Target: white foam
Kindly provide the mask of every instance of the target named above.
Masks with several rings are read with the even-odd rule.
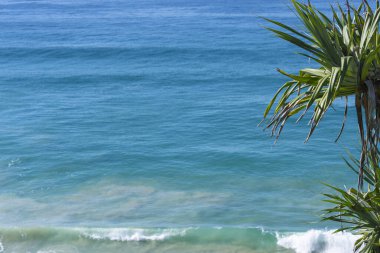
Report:
[[[277,235],[277,243],[278,245],[288,249],[293,249],[297,253],[347,253],[354,252],[354,244],[358,237],[358,236],[348,233],[343,232],[337,233],[333,233],[333,231],[310,230],[304,233],[296,233],[280,235]]]
[[[4,247],[2,243],[0,241],[0,252],[4,252]]]
[[[99,240],[124,241],[161,241],[169,238],[175,236],[184,236],[187,230],[188,229],[139,229],[114,228],[110,229],[91,229],[81,232],[82,235],[88,238]]]

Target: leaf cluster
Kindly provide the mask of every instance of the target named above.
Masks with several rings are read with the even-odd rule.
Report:
[[[309,122],[310,128],[306,141],[310,138],[321,120],[337,98],[345,98],[346,104],[343,117],[343,122],[337,140],[343,131],[348,110],[347,101],[347,96],[354,96],[358,125],[362,144],[359,174],[359,186],[363,185],[363,168],[370,158],[376,161],[378,152],[377,145],[379,140],[380,116],[380,35],[379,30],[380,14],[379,1],[376,0],[376,6],[373,10],[370,5],[364,2],[355,8],[349,4],[346,9],[339,5],[335,7],[331,6],[332,18],[328,17],[310,4],[305,4],[295,0],[291,0],[295,12],[304,27],[304,32],[274,20],[266,19],[276,27],[266,27],[277,36],[301,49],[300,54],[315,61],[319,67],[301,69],[298,74],[292,74],[280,69],[277,71],[289,78],[289,81],[282,85],[268,105],[264,113],[264,119],[267,119],[267,128],[272,128],[272,135],[279,137],[288,119],[297,114],[299,122],[310,110],[311,114]],[[268,119],[266,118],[272,111],[272,116]]]
[[[364,253],[380,253],[380,170],[379,166],[380,154],[378,148],[380,128],[380,35],[379,31],[380,15],[379,0],[376,0],[373,8],[365,1],[356,8],[349,4],[345,7],[339,6],[335,7],[331,6],[331,18],[325,15],[309,3],[305,4],[295,0],[291,0],[293,7],[303,26],[304,31],[273,20],[265,19],[275,26],[266,28],[277,36],[301,49],[300,54],[316,62],[318,67],[314,68],[302,68],[296,75],[280,69],[278,71],[289,79],[276,93],[264,112],[264,119],[267,119],[267,127],[272,129],[272,135],[279,137],[287,121],[294,116],[298,117],[297,122],[307,115],[311,115],[309,120],[310,128],[306,141],[310,138],[328,110],[337,98],[345,98],[346,104],[343,117],[343,121],[337,140],[343,132],[348,109],[347,102],[347,97],[351,96],[355,97],[355,106],[361,143],[361,151],[360,158],[356,159],[351,155],[351,162],[346,160],[347,165],[358,174],[358,189],[343,190],[329,185],[336,194],[325,194],[327,202],[334,204],[332,208],[326,209],[324,219],[339,222],[344,226],[336,231],[352,231],[361,235],[355,245],[355,250]],[[368,184],[368,191],[362,191],[364,181]],[[271,112],[271,118],[267,118]]]
[[[344,190],[328,185],[336,194],[324,194],[324,196],[328,198],[323,201],[331,203],[335,206],[324,210],[325,212],[323,220],[335,221],[341,223],[342,227],[334,232],[348,231],[360,235],[360,237],[355,243],[355,252],[366,253],[380,253],[380,184],[379,175],[380,169],[379,165],[371,160],[363,169],[363,179],[367,184],[368,188],[366,192],[351,188],[347,190]],[[349,152],[349,159],[345,159],[346,164],[357,174],[359,175],[360,161],[351,154]]]
[[[378,190],[370,190],[365,193],[352,188],[346,191],[335,187],[329,186],[337,192],[337,194],[324,194],[327,198],[326,202],[332,203],[336,206],[325,210],[325,220],[330,220],[342,223],[343,227],[334,232],[348,231],[352,231],[355,233],[360,235],[360,237],[355,243],[355,252],[368,253],[376,253],[380,252],[380,195],[378,192],[379,186],[376,186]]]

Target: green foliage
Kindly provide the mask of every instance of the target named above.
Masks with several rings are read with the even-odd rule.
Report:
[[[330,194],[325,194],[329,199],[325,201],[335,204],[335,206],[326,210],[326,215],[325,220],[330,220],[342,223],[342,227],[335,232],[346,231],[352,231],[361,236],[355,243],[355,252],[368,253],[376,253],[380,252],[380,200],[379,189],[378,185],[374,190],[369,190],[365,194],[352,188],[346,191],[330,186],[332,188],[338,193],[334,195]]]
[[[304,32],[276,21],[265,19],[277,28],[267,28],[280,38],[296,46],[302,50],[300,54],[315,61],[319,67],[301,69],[298,74],[291,74],[279,69],[278,71],[289,79],[276,93],[264,113],[264,120],[272,112],[272,117],[267,120],[267,127],[272,129],[272,134],[278,138],[289,118],[296,115],[300,121],[310,110],[311,114],[309,123],[311,126],[306,141],[310,138],[325,114],[337,98],[345,98],[346,103],[341,130],[338,135],[338,139],[343,131],[348,110],[347,97],[351,96],[355,97],[355,106],[360,137],[362,145],[360,159],[356,159],[351,156],[351,162],[346,161],[347,165],[358,174],[358,190],[352,188],[345,190],[330,186],[336,194],[325,194],[328,202],[335,205],[331,208],[326,209],[324,219],[340,222],[344,226],[336,231],[352,231],[362,236],[355,244],[355,251],[363,253],[380,253],[380,170],[379,166],[380,154],[378,147],[380,136],[380,37],[379,29],[380,17],[379,0],[375,0],[374,9],[365,1],[356,8],[347,3],[347,7],[331,7],[332,15],[331,19],[309,3],[305,4],[295,0],[291,0],[294,9],[304,28]],[[368,188],[366,192],[362,192],[363,182],[367,182]]]
[[[380,182],[378,179],[380,169],[378,164],[370,163],[369,166],[365,166],[364,179],[368,184],[368,190],[364,192],[351,188],[346,191],[332,186],[327,185],[334,190],[336,194],[323,194],[327,197],[326,202],[334,204],[334,206],[325,210],[324,220],[330,220],[340,222],[343,226],[335,232],[346,231],[353,232],[360,235],[360,237],[355,244],[355,251],[362,253],[380,253]],[[351,161],[346,160],[346,162],[351,169],[357,173],[359,173],[358,169],[361,163],[351,155],[350,156]]]
[[[332,18],[328,17],[311,5],[292,0],[293,7],[304,28],[305,32],[273,20],[265,19],[277,27],[275,28],[266,28],[282,39],[293,44],[302,50],[301,55],[313,60],[318,64],[318,68],[309,68],[301,69],[298,74],[291,74],[281,70],[277,70],[290,79],[278,91],[270,102],[264,113],[265,119],[272,110],[273,115],[268,121],[267,127],[272,129],[272,135],[279,136],[287,120],[293,116],[298,115],[298,121],[302,119],[311,108],[314,108],[309,122],[311,126],[306,141],[311,136],[325,114],[337,98],[346,98],[350,96],[354,96],[360,136],[362,144],[359,174],[359,186],[363,184],[363,169],[369,159],[377,160],[380,123],[380,38],[379,30],[380,14],[379,1],[377,0],[375,10],[365,2],[357,8],[350,6],[345,10],[340,5],[336,8],[332,7]],[[346,107],[343,117],[343,123],[338,138],[343,131],[347,112],[347,98]]]

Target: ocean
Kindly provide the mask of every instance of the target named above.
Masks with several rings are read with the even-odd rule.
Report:
[[[304,144],[308,129],[307,119],[299,123],[289,122],[276,145],[269,131],[258,125],[262,119],[265,107],[280,85],[287,80],[275,70],[279,68],[295,73],[299,68],[315,66],[313,62],[296,54],[297,49],[275,37],[263,27],[270,25],[260,17],[278,20],[301,28],[287,0],[142,0],[138,1],[126,0],[1,0],[0,8],[0,252],[31,253],[48,253],[184,252],[295,253],[346,253],[352,251],[356,235],[331,233],[341,224],[321,222],[322,209],[330,206],[323,201],[322,193],[330,191],[321,183],[327,183],[340,187],[356,187],[357,177],[344,165],[345,148],[355,153],[359,147],[354,109],[351,102],[346,126],[340,142],[334,143],[343,119],[344,101],[337,101],[309,142]],[[313,4],[328,12],[329,1],[313,0]]]

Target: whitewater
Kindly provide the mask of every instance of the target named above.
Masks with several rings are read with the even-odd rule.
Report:
[[[145,252],[150,249],[159,252],[191,252],[196,251],[219,252],[292,252],[286,249],[293,250],[297,253],[312,253],[316,252],[327,253],[344,253],[353,251],[354,241],[358,238],[350,234],[335,234],[331,231],[310,230],[304,233],[277,233],[265,231],[260,228],[196,228],[190,227],[173,229],[157,228],[85,228],[56,228],[52,229],[44,228],[25,229],[13,228],[0,230],[3,236],[0,248],[0,252],[106,252],[112,248],[112,252]]]

